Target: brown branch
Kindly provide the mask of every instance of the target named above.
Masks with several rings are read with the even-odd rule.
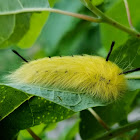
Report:
[[[29,133],[34,139],[35,140],[42,140],[29,128],[27,129],[26,129]]]
[[[111,129],[109,127],[101,118],[92,108],[88,108],[89,111],[96,119],[103,127],[104,128],[108,131]]]
[[[126,10],[128,21],[131,28],[135,30],[135,28],[133,26],[130,13],[128,2],[127,0],[123,0],[124,2],[124,3]]]
[[[109,140],[116,137],[121,135],[132,130],[136,129],[140,127],[140,121],[136,121],[138,122],[131,123],[116,129],[114,129],[108,132],[103,134],[104,135],[100,135],[97,139],[96,137],[96,140]]]
[[[132,138],[132,140],[140,140],[140,128],[134,135]]]

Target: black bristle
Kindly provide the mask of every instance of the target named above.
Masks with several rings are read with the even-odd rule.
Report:
[[[16,51],[14,50],[11,50],[24,61],[27,63],[29,62]]]
[[[110,50],[106,58],[106,61],[108,61],[112,51],[115,44],[115,41],[113,41],[111,45]]]
[[[124,74],[132,73],[133,72],[140,71],[140,68],[135,68],[137,69],[134,69],[120,73],[119,75]]]

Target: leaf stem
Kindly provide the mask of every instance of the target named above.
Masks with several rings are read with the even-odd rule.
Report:
[[[101,11],[97,8],[95,8],[97,7],[93,5],[90,0],[82,0],[82,1],[86,7],[96,15],[104,20],[105,19],[108,17]]]
[[[125,32],[136,37],[140,38],[140,33],[135,30],[134,30],[123,25],[111,18],[106,15],[101,11],[93,5],[92,4],[90,1],[91,0],[82,0],[85,5],[86,5],[89,10],[90,10],[100,18],[97,18],[81,14],[75,13],[70,12],[57,9],[49,8],[27,8],[19,9],[15,11],[5,12],[1,12],[0,15],[7,15],[23,13],[32,12],[39,12],[46,11],[50,12],[57,13],[65,15],[74,17],[78,18],[92,22],[99,23],[106,23]]]
[[[139,79],[140,81],[140,75],[126,75],[125,78],[127,79],[131,79],[138,80]]]
[[[23,8],[25,9],[15,10],[17,11],[6,12],[0,13],[0,15],[4,15],[15,14],[25,13],[30,12],[39,12],[46,11],[56,13],[65,15],[74,17],[78,18],[92,22],[94,22],[99,23],[103,21],[99,18],[96,18],[89,16],[81,14],[70,12],[57,9],[51,8]]]
[[[140,138],[140,128],[134,135],[132,138],[132,140],[139,140]]]
[[[92,108],[88,108],[88,110],[96,119],[108,132],[110,129],[109,127],[100,117]]]
[[[128,2],[127,0],[123,0],[124,2],[124,3],[126,10],[128,21],[130,26],[134,31],[135,29],[133,26],[130,13]]]
[[[27,129],[26,129],[29,133],[34,139],[35,140],[42,140],[29,128]]]
[[[114,130],[112,130],[108,132],[97,138],[94,140],[108,140],[116,137],[126,132],[130,131],[134,129],[140,128],[140,121],[136,121],[138,122],[131,123],[126,125]]]
[[[97,6],[91,5],[93,4],[89,1],[91,0],[82,0],[89,10],[91,11],[102,19],[102,22],[109,24],[112,26],[117,28],[134,36],[140,38],[140,33],[134,30],[123,25],[111,18],[106,15],[101,11],[97,8],[95,7]]]

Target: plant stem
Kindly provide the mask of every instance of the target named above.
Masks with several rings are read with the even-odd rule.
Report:
[[[123,0],[124,2],[124,3],[126,10],[128,21],[130,26],[134,31],[135,29],[133,26],[130,13],[128,2],[127,0]]]
[[[109,24],[119,29],[132,35],[136,37],[140,38],[140,33],[123,25],[116,21],[106,15],[101,11],[93,5],[92,4],[90,1],[91,0],[83,0],[84,4],[86,5],[89,10],[91,10],[91,11],[102,19],[102,22]]]
[[[125,32],[136,37],[140,38],[140,33],[123,25],[109,17],[99,10],[99,9],[92,5],[93,4],[89,1],[91,0],[81,0],[84,1],[85,5],[95,14],[100,18],[97,18],[81,14],[74,13],[61,10],[57,9],[49,8],[25,8],[14,11],[6,12],[8,11],[4,12],[1,12],[0,15],[4,15],[17,14],[21,13],[34,12],[39,12],[46,11],[50,12],[57,13],[65,15],[74,17],[78,18],[92,22],[99,23],[103,22],[108,24]]]
[[[94,140],[108,140],[116,137],[126,132],[130,131],[134,129],[140,128],[140,121],[136,121],[138,122],[131,123],[126,125],[114,130],[112,130],[108,132],[97,138]]]
[[[108,17],[101,11],[97,8],[95,8],[97,7],[93,5],[90,0],[82,0],[86,7],[95,14],[104,20],[105,19]]]
[[[34,139],[35,140],[42,140],[29,128],[27,129],[26,129],[29,133]]]
[[[93,115],[100,124],[108,131],[111,129],[109,127],[100,117],[92,108],[88,108],[89,112]]]
[[[4,15],[15,14],[23,13],[32,12],[37,12],[46,11],[56,13],[65,15],[74,17],[78,18],[92,22],[94,22],[99,23],[103,21],[99,18],[96,18],[89,16],[81,14],[74,13],[61,10],[57,9],[49,8],[24,8],[19,10],[8,12],[6,12],[0,13],[0,15]]]
[[[139,140],[140,138],[140,128],[134,135],[132,138],[132,140]]]
[[[104,18],[104,22],[109,24],[112,25],[112,26],[117,28],[125,32],[129,33],[129,34],[134,36],[138,38],[140,38],[140,33],[125,26],[114,20],[109,17],[108,16],[105,20]]]
[[[138,80],[139,79],[140,81],[140,75],[126,75],[125,78],[128,79],[133,79]]]

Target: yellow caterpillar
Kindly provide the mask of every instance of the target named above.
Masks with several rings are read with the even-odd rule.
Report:
[[[111,49],[106,59],[103,58],[98,56],[91,56],[87,55],[81,56],[77,56],[69,57],[71,56],[59,57],[45,58],[29,62],[22,57],[18,53],[14,51],[14,52],[27,62],[28,62],[22,66],[14,72],[8,76],[12,82],[16,83],[25,84],[30,84],[37,85],[49,88],[51,87],[52,88],[61,90],[72,91],[79,93],[83,93],[93,95],[107,101],[111,100],[115,100],[127,89],[127,85],[125,77],[122,71],[116,64],[109,61],[108,60],[114,45],[113,41],[111,48]],[[130,70],[133,71],[135,70]]]

